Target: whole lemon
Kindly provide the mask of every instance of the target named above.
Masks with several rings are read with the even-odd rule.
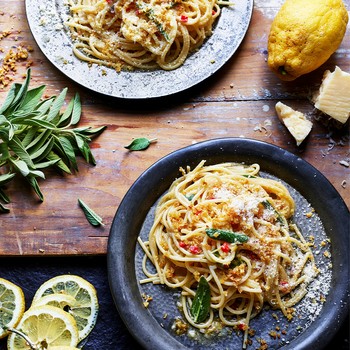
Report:
[[[302,75],[310,72],[316,69],[328,60],[329,57],[336,51],[344,37],[348,20],[348,13],[344,3],[340,0],[286,0],[277,14],[272,23],[268,40],[268,65],[282,80],[291,81]]]

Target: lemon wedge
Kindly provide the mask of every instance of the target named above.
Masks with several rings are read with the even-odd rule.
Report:
[[[54,346],[67,346],[76,347],[79,341],[78,329],[73,316],[59,308],[48,305],[32,307],[25,312],[16,328],[16,331],[9,336],[7,345],[9,350],[25,350],[34,349],[39,350],[50,349]]]
[[[96,289],[94,287],[91,283],[79,276],[73,275],[59,275],[43,283],[36,292],[33,299],[32,306],[46,304],[57,306],[66,311],[73,316],[76,322],[79,334],[79,341],[85,338],[95,326],[98,314],[99,307]]]
[[[3,338],[9,334],[9,331],[5,328],[11,328],[16,327],[25,310],[25,301],[24,294],[21,288],[13,283],[5,279],[0,278],[0,338]]]

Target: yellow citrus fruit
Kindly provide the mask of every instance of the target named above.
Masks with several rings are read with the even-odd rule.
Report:
[[[25,300],[23,292],[21,288],[13,283],[5,279],[0,278],[0,338],[3,338],[10,333],[5,329],[3,327],[11,328],[16,327],[25,310]]]
[[[22,334],[13,333],[9,336],[7,345],[9,350],[29,350],[32,348],[39,350],[50,349],[54,346],[69,346],[76,347],[79,341],[78,329],[74,318],[68,313],[59,308],[48,305],[31,307],[25,312],[16,328],[16,330]]]
[[[73,275],[59,275],[43,283],[36,292],[33,299],[32,305],[43,304],[47,303],[62,308],[73,316],[77,325],[79,333],[79,340],[84,339],[92,330],[96,323],[99,307],[96,289],[94,287],[91,283],[79,276]],[[67,296],[67,298],[57,296],[59,295]]]
[[[283,80],[289,81],[316,69],[326,62],[331,55],[335,52],[341,43],[345,34],[348,21],[348,12],[342,0],[286,0],[277,14],[272,23],[268,40],[268,66]]]

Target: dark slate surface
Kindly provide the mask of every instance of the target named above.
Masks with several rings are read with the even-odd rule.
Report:
[[[90,281],[96,288],[98,295],[100,307],[97,323],[95,327],[88,337],[86,343],[83,348],[85,350],[95,350],[99,349],[107,350],[118,349],[122,350],[127,349],[141,349],[126,328],[123,322],[119,316],[113,302],[108,283],[106,258],[102,257],[93,258],[85,257],[77,258],[18,258],[0,259],[0,276],[9,280],[18,285],[22,288],[26,298],[26,309],[30,306],[35,292],[42,283],[51,278],[61,274],[76,274]],[[7,349],[5,340],[0,340],[0,349],[3,350]]]
[[[96,326],[88,338],[83,348],[85,350],[120,350],[129,349],[136,350],[141,349],[129,332],[118,314],[110,292],[108,279],[106,257],[101,257],[50,258],[0,258],[0,277],[5,278],[19,285],[23,289],[26,299],[26,309],[30,306],[34,293],[41,284],[52,277],[62,274],[77,274],[94,284],[98,294],[100,306],[100,310]],[[349,320],[343,326],[338,334],[329,345],[326,349],[333,350],[349,350]],[[0,350],[6,350],[6,342],[4,339],[0,341]]]

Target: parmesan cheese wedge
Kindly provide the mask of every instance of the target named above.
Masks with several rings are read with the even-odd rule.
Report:
[[[328,71],[330,70],[325,71],[322,83],[320,87],[319,92],[315,99],[315,107],[319,110],[342,123],[345,123],[348,119],[350,115],[350,74],[343,71],[337,66],[333,72]]]
[[[276,111],[279,119],[283,123],[296,141],[298,147],[309,134],[312,128],[312,122],[307,119],[303,113],[294,110],[290,107],[280,102],[278,102],[275,106]]]

